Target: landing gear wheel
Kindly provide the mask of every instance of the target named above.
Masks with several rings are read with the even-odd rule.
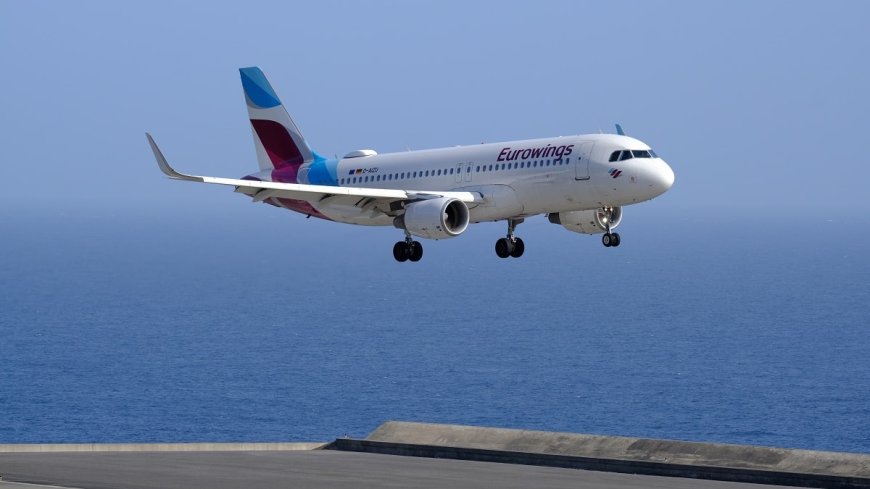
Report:
[[[521,224],[525,220],[522,218],[511,218],[507,220],[508,222],[507,237],[498,239],[495,246],[496,254],[501,258],[513,257],[518,258],[522,256],[524,252],[524,242],[519,238],[515,237],[514,232],[517,225]]]
[[[609,247],[613,246],[613,237],[611,233],[605,233],[602,237],[602,242],[605,247]]]
[[[617,233],[612,233],[611,236],[611,246],[616,247],[620,246],[621,239],[619,234]]]
[[[514,243],[514,248],[509,255],[514,258],[518,258],[522,256],[524,252],[524,242],[519,238],[515,238]]]
[[[409,254],[408,259],[412,262],[417,262],[422,258],[423,254],[423,249],[422,244],[417,241],[411,241],[409,249]]]
[[[503,258],[508,258],[511,254],[511,244],[507,238],[501,238],[496,241],[495,248],[496,253],[498,257]]]
[[[403,241],[398,241],[400,242],[396,242],[393,248],[393,255],[397,262],[404,262],[409,259],[410,251],[407,243]]]

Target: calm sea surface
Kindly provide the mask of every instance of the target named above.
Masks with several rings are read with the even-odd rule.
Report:
[[[756,215],[675,219],[652,205],[626,211],[620,249],[604,249],[597,237],[572,234],[539,218],[518,227],[528,249],[521,260],[498,260],[491,247],[504,230],[500,223],[475,226],[463,238],[428,244],[421,264],[395,264],[390,251],[398,230],[343,227],[264,208],[223,216],[188,210],[142,215],[62,215],[3,216],[0,222],[0,443],[330,440],[343,435],[364,436],[382,422],[391,419],[864,452],[870,452],[870,237],[867,223]]]

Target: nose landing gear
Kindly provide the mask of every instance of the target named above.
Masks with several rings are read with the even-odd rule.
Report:
[[[409,260],[412,262],[417,262],[423,257],[423,248],[420,242],[412,240],[410,234],[406,234],[405,240],[403,241],[396,242],[393,248],[393,255],[397,262],[404,262]]]
[[[606,231],[602,238],[602,244],[606,247],[619,247],[621,240],[620,235],[611,231],[611,225],[614,221],[614,214],[618,208],[616,209],[612,207],[606,207],[598,211],[599,220],[605,225]],[[616,223],[618,225],[619,217],[615,217]]]
[[[496,241],[495,248],[496,254],[501,258],[506,258],[511,257],[518,258],[522,256],[524,252],[524,242],[519,238],[514,235],[514,231],[517,225],[518,225],[524,221],[521,217],[517,219],[508,219],[508,231],[507,236]]]

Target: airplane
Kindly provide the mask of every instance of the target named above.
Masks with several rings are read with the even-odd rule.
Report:
[[[654,199],[668,190],[674,182],[674,171],[646,143],[625,135],[620,125],[616,124],[617,134],[595,134],[524,140],[382,154],[370,149],[354,150],[341,158],[329,159],[312,150],[259,67],[239,69],[251,125],[260,171],[238,179],[183,174],[171,167],[150,134],[145,134],[161,171],[172,179],[229,186],[259,202],[340,223],[374,226],[393,226],[404,232],[404,239],[393,246],[393,257],[400,262],[418,262],[423,256],[423,245],[413,237],[437,240],[461,236],[471,222],[507,221],[507,235],[496,240],[495,251],[499,258],[523,256],[526,244],[514,234],[516,227],[530,217],[545,214],[550,222],[581,234],[601,234],[604,247],[619,247],[622,238],[614,231],[622,220],[622,207]]]

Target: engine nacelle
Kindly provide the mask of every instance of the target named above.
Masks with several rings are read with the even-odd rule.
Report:
[[[613,208],[581,211],[577,211],[554,213],[549,214],[548,218],[551,223],[558,224],[571,231],[579,233],[590,234],[606,233],[607,229],[607,223],[609,222],[611,230],[615,229],[621,221],[622,217],[622,211],[621,207],[615,207]]]
[[[455,237],[464,232],[469,223],[469,211],[467,205],[459,199],[442,197],[414,202],[406,206],[404,215],[397,217],[394,221],[395,227],[406,230],[411,234],[420,237],[430,239],[443,239]]]

